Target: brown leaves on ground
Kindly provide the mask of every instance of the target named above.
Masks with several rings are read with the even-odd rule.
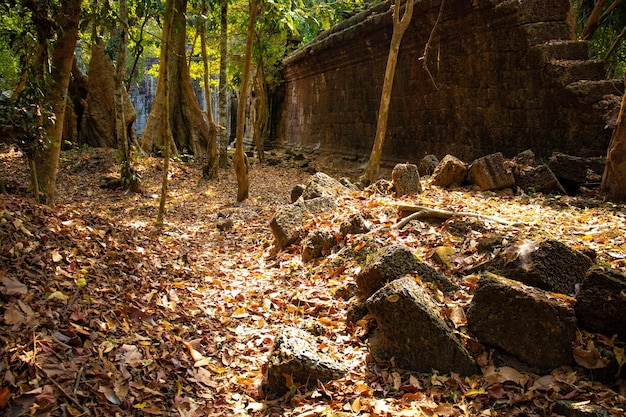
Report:
[[[232,172],[221,172],[217,181],[201,181],[198,166],[172,162],[164,230],[154,230],[163,161],[153,158],[142,159],[137,166],[144,187],[142,194],[130,195],[97,186],[104,174],[116,174],[114,151],[96,150],[64,153],[59,183],[59,204],[53,209],[35,204],[26,195],[27,173],[18,153],[4,149],[1,156],[6,187],[18,195],[2,195],[0,206],[0,407],[2,414],[71,416],[150,415],[185,416],[243,415],[329,416],[334,415],[406,416],[547,415],[555,401],[562,399],[598,404],[608,415],[622,415],[626,402],[621,385],[609,387],[588,379],[580,369],[557,369],[550,375],[533,375],[508,367],[495,368],[487,352],[482,356],[483,375],[463,379],[456,375],[414,374],[368,357],[366,348],[367,320],[354,325],[345,322],[348,301],[335,295],[349,293],[359,266],[347,261],[338,267],[326,259],[303,265],[297,245],[276,254],[268,222],[277,207],[288,203],[291,187],[310,175],[290,167],[253,166],[250,173],[252,199],[235,205],[237,186]],[[382,243],[402,241],[426,260],[436,247],[454,247],[446,275],[454,277],[464,290],[451,299],[432,289],[445,317],[462,333],[466,324],[464,311],[477,281],[471,270],[488,258],[480,248],[486,238],[505,242],[546,234],[575,247],[595,251],[600,261],[625,271],[626,248],[624,208],[589,199],[451,191],[427,186],[424,194],[398,199],[379,194],[359,193],[339,199],[340,211],[311,219],[305,230],[338,228],[340,218],[360,212],[380,231],[374,238]],[[295,386],[289,394],[277,400],[265,399],[261,381],[277,327],[286,324],[314,328],[321,341],[319,349],[339,359],[351,369],[346,377],[306,391]],[[522,225],[512,226],[484,221],[412,222],[400,231],[389,227],[397,221],[396,205],[409,204],[497,216]],[[602,365],[591,336],[581,336],[577,359],[589,367]]]

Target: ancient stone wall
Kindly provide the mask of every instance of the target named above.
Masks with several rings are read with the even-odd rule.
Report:
[[[501,152],[510,157],[530,147],[541,159],[558,150],[582,156],[605,155],[611,133],[606,118],[608,104],[623,92],[623,82],[605,79],[602,62],[588,61],[587,43],[571,40],[571,29],[567,22],[570,0],[446,0],[439,19],[441,0],[417,0],[412,23],[403,40],[394,83],[388,131],[382,158],[388,162],[414,162],[432,152],[440,158],[449,153],[467,161],[490,153]],[[392,32],[389,2],[385,2],[340,24],[285,59],[284,67],[286,95],[279,123],[278,138],[291,146],[324,150],[361,160],[369,154],[375,134],[376,121],[389,44]]]

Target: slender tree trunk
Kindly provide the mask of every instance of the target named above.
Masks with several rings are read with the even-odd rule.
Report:
[[[268,97],[262,67],[262,63],[258,64],[255,80],[255,90],[257,94],[255,106],[255,115],[254,130],[253,134],[255,145],[257,149],[260,164],[265,162],[264,151],[264,145],[269,117],[268,104]]]
[[[620,111],[616,125],[608,148],[606,165],[602,180],[601,187],[603,191],[607,192],[614,201],[626,201],[626,92],[622,98]],[[626,80],[626,72],[625,74],[625,82]]]
[[[383,85],[378,116],[376,134],[371,154],[365,169],[365,174],[362,179],[365,184],[370,184],[376,181],[378,177],[383,144],[386,135],[392,89],[401,40],[412,19],[413,8],[414,0],[407,0],[404,13],[400,19],[400,11],[401,0],[396,0],[393,12],[393,31],[387,63]]]
[[[117,59],[115,75],[115,113],[117,145],[121,154],[120,169],[120,176],[122,188],[134,192],[138,192],[140,188],[139,179],[131,165],[130,146],[128,135],[125,105],[124,107],[125,91],[124,77],[126,70],[126,59],[128,40],[128,23],[127,0],[119,0],[120,16],[120,43],[117,55]]]
[[[51,59],[51,85],[46,94],[46,100],[50,105],[56,118],[55,122],[48,131],[49,137],[49,143],[43,151],[38,152],[35,158],[39,186],[43,189],[48,204],[54,204],[61,146],[68,89],[73,61],[75,47],[77,40],[81,6],[81,0],[65,0],[62,5],[57,21],[59,26],[57,39],[54,43]]]
[[[227,100],[227,56],[228,48],[227,44],[228,24],[228,0],[221,0],[220,44],[220,58],[219,81],[219,124],[224,128],[220,130],[219,141],[219,167],[226,168],[229,164],[227,152],[229,135],[227,116],[228,115]]]
[[[203,176],[208,179],[213,178],[217,175],[218,167],[217,128],[213,115],[211,101],[210,75],[209,71],[207,51],[206,40],[206,21],[200,18],[200,29],[201,51],[204,68],[204,85],[206,109],[206,114],[208,122],[209,134],[207,149],[207,157],[203,169]],[[202,12],[204,16],[208,13],[208,4],[207,0],[203,0],[202,7]]]
[[[250,78],[250,72],[252,53],[252,48],[254,40],[254,30],[257,8],[257,0],[250,0],[249,22],[248,23],[246,48],[244,60],[244,64],[238,104],[237,115],[236,146],[235,155],[233,161],[238,184],[237,201],[240,202],[248,198],[249,194],[249,179],[248,175],[249,163],[243,149],[243,141],[245,126],[245,111],[247,102],[248,86]]]
[[[588,40],[592,37],[596,30],[600,25],[604,5],[606,4],[606,0],[598,0],[595,5],[585,27],[582,32],[581,37],[582,40]]]
[[[205,157],[209,139],[209,129],[192,87],[186,57],[186,13],[187,0],[172,0],[167,3],[166,21],[163,26],[163,37],[169,36],[170,40],[167,49],[161,47],[159,74],[155,99],[142,138],[142,148],[148,152],[159,153],[161,147],[167,134],[163,131],[162,120],[164,116],[164,103],[165,97],[162,72],[164,68],[163,62],[168,62],[168,77],[170,85],[169,98],[169,121],[175,142],[170,145],[172,151],[180,150],[190,152],[199,157]]]
[[[169,66],[169,53],[163,54],[163,50],[169,51],[171,39],[171,32],[163,30],[163,41],[161,57],[161,67],[159,73],[159,81],[162,81],[162,93],[164,97],[163,104],[161,124],[163,143],[163,166],[162,187],[156,223],[157,228],[161,229],[163,225],[167,197],[170,148],[169,144],[173,141],[170,123],[170,101],[169,99],[171,86],[169,80],[170,75]],[[165,17],[170,28],[174,19],[173,12]],[[171,0],[167,4],[172,3],[176,0]]]

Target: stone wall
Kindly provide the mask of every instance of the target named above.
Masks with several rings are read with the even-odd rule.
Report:
[[[623,83],[617,80],[605,80],[603,63],[588,60],[587,43],[571,40],[571,28],[567,23],[570,0],[445,0],[440,20],[433,32],[440,10],[441,0],[416,0],[412,23],[402,42],[393,91],[388,131],[382,158],[389,163],[415,161],[432,152],[440,158],[449,152],[466,161],[498,151],[510,156],[529,148],[543,159],[556,150],[583,156],[605,155],[612,130],[606,128],[608,111],[623,91]],[[369,154],[375,134],[376,120],[392,27],[388,1],[343,22],[285,59],[284,68],[286,94],[281,115],[277,137],[286,144],[310,150],[319,149],[362,161]],[[427,59],[422,58],[430,36]]]

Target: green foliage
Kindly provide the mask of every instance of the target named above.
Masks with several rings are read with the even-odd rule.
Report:
[[[43,93],[37,85],[29,84],[15,99],[2,94],[0,96],[0,124],[1,140],[5,143],[16,145],[26,154],[32,156],[36,150],[44,147],[47,142],[47,130],[50,125],[54,123],[54,117],[52,113],[45,110],[42,104],[43,100]]]

